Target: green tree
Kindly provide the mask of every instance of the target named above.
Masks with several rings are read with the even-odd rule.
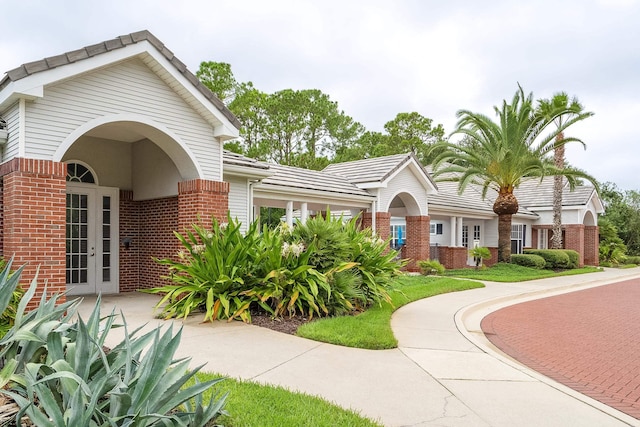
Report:
[[[538,101],[538,113],[542,115],[546,120],[552,120],[558,129],[562,128],[565,129],[575,123],[592,116],[593,112],[585,112],[582,104],[575,97],[571,98],[564,92],[555,93],[550,99],[542,99]],[[562,249],[563,245],[562,238],[562,222],[561,215],[562,211],[563,177],[557,174],[554,178],[553,203],[553,221],[551,243],[551,249]],[[564,138],[564,131],[559,131],[555,138],[554,147],[554,163],[557,169],[562,169],[565,165],[565,148],[562,142]]]
[[[238,84],[231,70],[231,64],[220,62],[209,61],[207,62],[202,62],[195,76],[223,102],[228,105],[235,97]]]
[[[334,162],[341,162],[412,152],[417,156],[424,165],[432,163],[435,152],[431,149],[436,143],[444,140],[444,129],[442,125],[433,126],[433,120],[423,116],[416,112],[409,113],[398,113],[394,119],[387,122],[384,126],[386,133],[374,132],[369,131],[362,134],[358,140],[351,144],[344,144],[336,150]]]
[[[617,235],[622,241],[630,255],[640,255],[640,193],[634,190],[622,191],[615,184],[608,182],[601,186],[600,195],[605,206],[605,213],[601,217],[613,226]],[[603,233],[601,229],[600,234],[602,241]]]
[[[223,101],[238,118],[242,124],[240,131],[241,141],[230,141],[224,147],[261,160],[273,161],[281,164],[318,169],[325,167],[333,156],[337,147],[351,144],[358,139],[365,128],[339,109],[338,104],[326,94],[316,89],[299,90],[285,89],[269,95],[255,88],[251,82],[237,82],[229,64],[210,61],[201,63],[200,68],[196,74],[199,79]]]
[[[518,201],[514,194],[514,189],[518,187],[522,181],[552,175],[564,175],[573,188],[578,178],[584,178],[594,182],[593,178],[581,171],[571,167],[556,168],[548,154],[553,150],[555,136],[566,129],[566,123],[552,132],[547,131],[553,121],[537,113],[534,106],[532,93],[526,96],[520,85],[510,104],[504,99],[501,108],[493,107],[498,119],[494,121],[488,116],[466,110],[457,111],[458,122],[453,133],[468,137],[473,143],[461,145],[450,142],[440,144],[442,151],[434,161],[435,175],[438,179],[458,182],[460,193],[470,184],[478,184],[482,189],[482,197],[486,197],[489,190],[494,190],[497,194],[492,210],[498,215],[498,262],[510,262],[511,252],[510,242],[512,217],[519,209]],[[568,137],[558,143],[582,142],[575,138]]]

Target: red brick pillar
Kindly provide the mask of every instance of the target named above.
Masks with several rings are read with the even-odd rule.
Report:
[[[430,220],[429,216],[406,216],[406,257],[411,260],[407,266],[407,270],[412,271],[420,271],[417,261],[429,259],[430,239]]]
[[[195,179],[178,183],[178,231],[182,233],[186,230],[191,230],[193,224],[200,223],[206,227],[210,227],[212,215],[220,222],[226,222],[228,210],[228,201],[229,183],[220,181],[214,181],[199,179]]]
[[[577,251],[579,254],[579,267],[584,266],[584,262],[585,234],[585,226],[580,224],[573,224],[564,226],[565,229],[564,244],[565,249],[569,249]]]
[[[599,231],[598,226],[585,226],[584,231],[584,265],[599,266]]]
[[[390,224],[391,214],[387,212],[376,212],[376,235],[382,239],[385,240],[389,239],[390,235]],[[361,229],[372,228],[372,215],[369,211],[362,214],[361,221]]]
[[[25,265],[21,278],[21,283],[28,286],[39,267],[38,280],[39,288],[33,301],[37,301],[42,294],[46,283],[48,293],[66,291],[65,261],[66,164],[58,162],[20,158],[16,158],[0,165],[0,170],[3,186],[2,198],[3,214],[3,255],[6,260],[14,258],[13,268]]]

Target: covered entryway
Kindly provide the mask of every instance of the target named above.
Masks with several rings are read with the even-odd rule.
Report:
[[[118,255],[119,251],[118,238],[118,218],[119,192],[117,188],[100,187],[94,173],[86,166],[80,163],[73,162],[67,164],[67,174],[65,234],[65,281],[68,294],[73,295],[108,293],[118,293]]]

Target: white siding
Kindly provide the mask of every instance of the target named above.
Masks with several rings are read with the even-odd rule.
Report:
[[[26,157],[51,159],[62,141],[73,131],[86,122],[106,115],[127,113],[144,115],[165,126],[181,138],[193,153],[203,171],[205,179],[221,180],[221,153],[218,140],[214,139],[212,126],[198,114],[139,59],[133,59],[103,69],[94,71],[46,88],[44,98],[27,104],[27,119],[26,124],[27,146]]]
[[[412,195],[422,212],[427,213],[427,195],[426,191],[417,178],[408,168],[405,168],[392,178],[386,188],[381,188],[379,202],[380,209],[386,209],[396,195],[400,192],[408,193]],[[410,214],[408,215],[419,215],[418,213]]]
[[[19,105],[17,102],[1,115],[7,123],[8,137],[8,141],[2,151],[2,162],[4,162],[18,156],[19,148]]]
[[[225,181],[229,182],[229,189],[228,200],[230,216],[235,219],[236,219],[242,223],[242,232],[247,229],[249,220],[248,213],[248,183],[246,178],[232,177],[225,177]]]
[[[498,218],[496,217],[495,219],[487,220],[485,221],[484,226],[483,234],[484,240],[484,246],[489,247],[498,247]]]

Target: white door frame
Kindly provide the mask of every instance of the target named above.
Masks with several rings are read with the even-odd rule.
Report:
[[[82,194],[87,195],[87,237],[86,258],[87,280],[86,284],[67,283],[67,291],[69,295],[77,295],[118,293],[119,287],[119,188],[101,187],[96,185],[73,182],[67,182],[67,194]],[[67,252],[67,265],[71,255],[69,251],[71,242],[66,242]],[[86,254],[80,253],[80,257]]]

